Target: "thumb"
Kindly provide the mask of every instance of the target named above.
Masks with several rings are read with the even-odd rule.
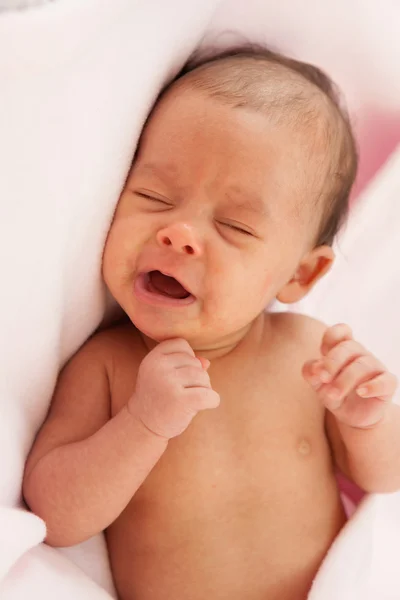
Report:
[[[303,366],[302,371],[303,377],[309,385],[311,385],[317,392],[321,386],[322,387],[323,383],[320,379],[318,375],[314,370],[315,365],[319,363],[319,359],[315,359],[307,361]]]
[[[207,371],[210,365],[210,361],[207,359],[199,356],[197,357],[201,364],[203,368],[203,369]]]

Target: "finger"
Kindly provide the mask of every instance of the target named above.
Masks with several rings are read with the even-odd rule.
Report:
[[[370,398],[375,397],[381,400],[386,400],[392,397],[398,384],[396,376],[388,372],[384,372],[369,380],[364,382],[356,389],[356,393],[363,398]]]
[[[209,369],[211,363],[210,362],[209,360],[203,357],[199,356],[197,356],[197,358],[200,362],[203,368],[203,369],[208,370],[208,367]]]
[[[200,410],[216,408],[220,405],[220,398],[219,394],[212,389],[196,388],[195,387],[187,390],[187,399],[191,406],[195,410]]]
[[[325,355],[336,345],[341,341],[350,340],[352,339],[352,331],[348,325],[344,324],[337,324],[327,329],[323,337],[321,344],[321,353]]]
[[[175,338],[163,341],[158,344],[155,349],[163,354],[167,355],[177,353],[187,353],[194,357],[195,353],[188,342],[182,338]]]
[[[317,390],[321,387],[322,383],[318,373],[315,369],[317,364],[321,361],[317,360],[310,360],[305,363],[302,369],[303,376],[308,383],[316,390]]]
[[[374,357],[370,355],[364,355],[354,361],[344,368],[334,380],[330,384],[326,385],[321,390],[322,395],[329,401],[329,409],[334,409],[338,408],[344,399],[354,390],[362,384],[382,373],[382,367]]]
[[[195,368],[199,368],[202,369],[202,365],[198,358],[187,353],[181,352],[175,352],[164,356],[165,358],[171,366],[178,369],[187,366],[191,366]]]
[[[340,371],[349,364],[363,355],[369,354],[362,345],[352,339],[340,342],[330,350],[326,356],[316,362],[313,367],[313,374],[324,383],[330,382],[333,378],[337,376]]]
[[[211,387],[210,379],[206,371],[200,367],[193,367],[191,366],[183,367],[178,371],[181,384],[187,389],[195,387],[200,387],[207,388]]]

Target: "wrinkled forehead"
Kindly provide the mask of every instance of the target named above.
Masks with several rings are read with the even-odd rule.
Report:
[[[194,172],[208,167],[214,176],[223,175],[230,186],[250,191],[242,195],[249,197],[264,197],[264,202],[273,205],[275,212],[309,220],[315,216],[317,192],[326,158],[326,149],[322,143],[318,123],[304,127],[294,127],[290,119],[275,119],[276,108],[271,112],[256,110],[251,107],[233,106],[187,84],[176,85],[164,94],[148,119],[140,141],[135,161],[135,171],[160,178],[174,180],[176,184],[189,185]]]

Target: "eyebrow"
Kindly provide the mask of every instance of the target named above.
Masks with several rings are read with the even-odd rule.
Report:
[[[250,193],[237,185],[232,185],[225,191],[225,195],[229,200],[230,203],[236,208],[245,210],[264,217],[270,214],[265,202],[259,194]],[[172,163],[164,163],[160,164],[152,163],[145,163],[142,165],[138,165],[138,170],[152,173],[161,179],[174,177],[179,171],[179,167]]]
[[[172,176],[176,175],[179,170],[177,166],[171,163],[156,164],[154,163],[144,163],[142,166],[139,162],[138,169],[140,171],[148,171],[156,175],[161,177],[166,176]]]
[[[268,215],[269,211],[267,207],[265,202],[260,195],[247,192],[240,188],[235,186],[226,191],[225,195],[229,198],[230,202],[237,208],[242,209],[246,211],[251,212],[264,217]]]

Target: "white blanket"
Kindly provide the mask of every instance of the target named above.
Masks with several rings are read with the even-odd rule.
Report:
[[[375,352],[400,379],[400,323],[398,315],[400,304],[400,271],[396,263],[400,254],[400,146],[363,195],[355,209],[347,227],[336,245],[337,260],[331,272],[296,309],[311,314],[327,323],[344,322],[350,323],[357,338]],[[366,498],[336,540],[319,573],[310,596],[310,600],[362,600],[366,598],[380,600],[400,600],[400,577],[398,572],[400,551],[400,493],[386,495],[372,495]],[[394,400],[400,404],[400,389]]]
[[[46,414],[58,369],[97,326],[104,313],[107,299],[100,278],[101,251],[118,194],[127,171],[143,121],[161,85],[176,71],[207,31],[206,41],[225,29],[238,29],[253,39],[264,39],[323,65],[340,81],[360,119],[365,118],[369,102],[390,113],[400,104],[399,48],[396,25],[399,21],[399,8],[392,2],[364,2],[365,12],[358,14],[358,3],[327,2],[323,12],[316,3],[308,15],[299,1],[231,0],[84,0],[54,0],[35,9],[0,12],[0,266],[1,270],[0,323],[0,594],[2,600],[43,598],[99,600],[112,597],[113,590],[103,538],[99,536],[69,551],[54,550],[39,543],[44,539],[44,523],[20,509],[20,487],[25,458],[36,432]],[[328,321],[347,320],[364,342],[369,344],[399,374],[400,329],[396,310],[400,299],[400,282],[395,262],[400,250],[400,157],[397,153],[367,192],[340,244],[343,253],[333,274],[303,303],[306,310]],[[400,498],[396,495],[368,497],[340,535],[316,579],[310,600],[400,599],[400,578],[396,570],[400,548]],[[385,23],[385,33],[378,30]]]

